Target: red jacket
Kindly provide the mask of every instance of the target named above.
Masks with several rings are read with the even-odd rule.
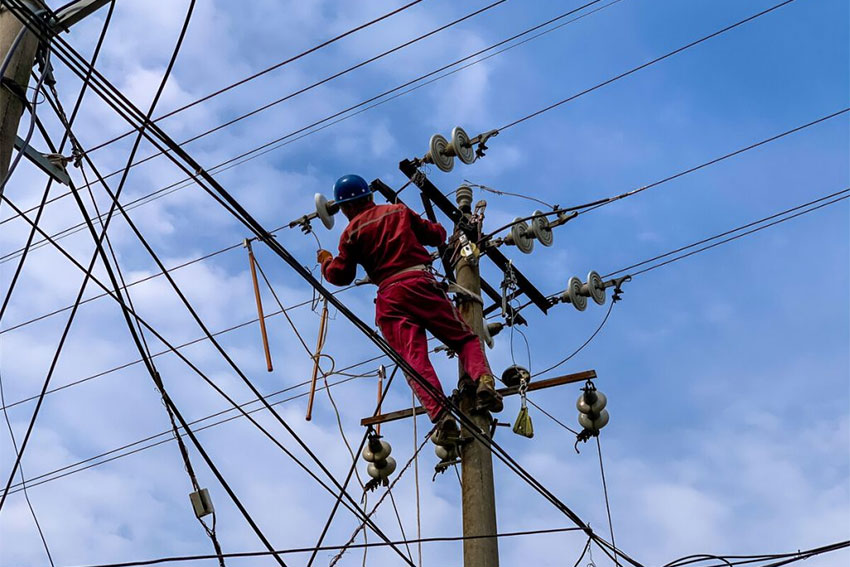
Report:
[[[348,285],[354,280],[357,264],[361,264],[372,282],[379,285],[387,278],[407,268],[420,264],[431,264],[432,258],[424,246],[438,246],[446,240],[446,231],[440,224],[424,220],[403,204],[387,205],[377,205],[370,203],[367,208],[351,220],[341,235],[338,256],[323,263],[322,272],[326,280],[335,285]]]

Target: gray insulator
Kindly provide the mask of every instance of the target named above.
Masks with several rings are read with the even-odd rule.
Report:
[[[369,462],[373,462],[385,459],[387,457],[391,454],[391,447],[389,443],[383,440],[380,440],[381,449],[374,453],[368,444],[364,448],[362,454],[363,459]]]
[[[599,414],[607,405],[607,397],[602,393],[598,391],[594,391],[594,396],[589,396],[585,394],[580,395],[576,403],[576,407],[579,412],[586,414]]]
[[[609,415],[607,410],[603,410],[597,415],[591,415],[583,413],[579,413],[578,420],[579,423],[582,427],[595,433],[602,429],[609,421]]]
[[[370,477],[383,480],[389,477],[396,469],[397,465],[395,459],[389,457],[384,461],[382,461],[371,463],[367,466],[367,472]],[[379,467],[379,464],[384,466]]]

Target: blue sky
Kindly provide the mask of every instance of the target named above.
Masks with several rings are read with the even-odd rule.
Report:
[[[612,416],[601,438],[617,545],[648,566],[693,553],[773,553],[846,540],[850,523],[850,359],[848,206],[843,202],[634,278],[595,341],[553,375],[595,368]],[[568,207],[635,189],[848,106],[848,6],[839,0],[798,0],[763,17],[501,133],[483,160],[445,174],[430,167],[428,176],[447,193],[465,180]],[[334,179],[351,171],[401,187],[398,160],[424,155],[430,135],[461,125],[472,134],[496,128],[774,5],[770,2],[622,0],[593,15],[217,175],[220,182],[269,228],[283,224],[311,210],[314,192],[330,193]],[[557,231],[553,248],[536,247],[531,256],[504,250],[545,294],[560,291],[572,275],[612,271],[848,187],[848,114],[579,217]],[[30,496],[58,565],[77,565],[212,551],[185,498],[191,489],[172,442],[31,488]],[[392,9],[401,3],[264,2],[199,2],[158,116]],[[186,147],[206,168],[469,54],[576,6],[578,2],[510,2]],[[23,463],[30,478],[168,429],[167,417],[143,369],[137,364],[47,396]],[[243,419],[199,433],[199,438],[271,540],[281,548],[312,545],[333,501]],[[427,0],[400,15],[160,123],[176,141],[185,139],[486,5]],[[136,103],[146,110],[171,53],[188,4],[119,1],[98,68]],[[608,535],[597,456],[591,444],[574,453],[572,436],[532,408],[536,436],[530,441],[500,429],[499,443],[602,535]],[[168,267],[234,244],[249,235],[201,190],[189,186],[129,213]],[[245,251],[237,248],[173,274],[212,331],[256,318]],[[57,387],[138,358],[116,305],[102,298],[81,307],[52,383]],[[268,319],[275,372],[266,373],[255,323],[222,335],[220,341],[262,392],[273,392],[309,379],[311,362],[280,315]],[[67,313],[0,334],[0,363],[7,402],[37,394]],[[30,256],[0,330],[72,303],[82,276],[55,251],[44,246]],[[560,304],[546,315],[527,309],[532,371],[544,369],[572,352],[597,328],[606,310],[592,304],[582,313]],[[500,531],[569,525],[569,521],[497,462],[496,475]],[[434,454],[427,447],[420,460],[422,536],[457,535],[461,530],[458,483],[451,472],[430,483]],[[313,422],[304,422],[305,399],[281,405],[281,413],[338,476],[350,463],[325,393],[319,393]],[[137,310],[175,344],[197,339],[201,333],[161,277],[131,288]],[[0,565],[45,565],[45,557],[21,492],[11,494],[0,516]],[[156,360],[170,394],[189,420],[227,408],[227,404],[171,355]],[[508,539],[501,544],[502,565],[574,563],[585,541],[575,534]],[[193,449],[193,462],[218,511],[219,536],[226,552],[260,549],[260,544]],[[375,378],[361,378],[332,389],[348,439],[360,440],[359,419],[373,411]],[[93,95],[87,95],[75,133],[86,148],[126,131],[126,125]],[[339,315],[331,321],[326,351],[340,368],[380,353]],[[311,298],[309,287],[268,251],[256,245],[257,257],[286,306]],[[156,268],[120,218],[110,233],[128,281],[155,273]],[[175,166],[160,158],[132,169],[124,202],[183,178]],[[210,346],[200,343],[184,352],[238,401],[251,395]],[[486,226],[492,229],[540,207],[529,201],[478,192],[488,202]],[[20,207],[36,204],[43,186],[43,174],[23,162],[5,193]],[[536,393],[531,398],[572,428],[577,385]],[[407,472],[394,492],[408,537],[415,533],[413,477]],[[80,221],[74,203],[64,198],[46,208],[44,224],[53,233]],[[102,10],[65,36],[85,54],[90,54],[106,13]],[[401,464],[412,455],[411,423],[396,422],[383,430]],[[281,231],[277,239],[311,268],[317,242],[297,231]],[[91,154],[102,173],[123,167],[132,138]],[[374,288],[363,287],[340,296],[364,320],[372,322]],[[461,544],[428,544],[423,564],[460,564]],[[22,247],[27,225],[13,220],[0,229],[2,255]],[[304,307],[290,313],[310,346],[316,341],[318,314]],[[57,86],[66,108],[72,105],[80,83],[57,62]],[[499,371],[512,362],[509,334],[504,332],[488,355]],[[93,246],[85,231],[61,240],[76,257],[88,260]],[[357,522],[341,512],[326,541],[344,543]],[[387,410],[410,406],[410,390],[399,380],[388,395]],[[27,402],[9,410],[19,440],[34,405]],[[381,508],[375,518],[393,538],[400,536],[392,508]],[[0,470],[8,471],[15,457],[7,434],[0,435]],[[453,384],[455,361],[433,356],[446,388]],[[368,565],[397,565],[399,559],[386,550],[373,550]],[[316,230],[323,247],[333,247],[343,226],[340,217],[333,231]],[[807,561],[811,567],[846,562],[846,552]],[[295,444],[269,417],[256,414],[289,448]],[[16,262],[0,263],[0,289],[6,289]],[[44,104],[39,109],[54,139],[62,132]],[[513,420],[519,400],[509,400],[502,419]],[[359,553],[349,552],[338,565],[360,565]],[[515,359],[527,360],[523,342],[514,341]],[[488,266],[484,276],[496,285],[500,277]],[[94,188],[101,208],[108,202],[101,188]],[[266,311],[278,310],[265,289]],[[595,564],[609,564],[597,549]],[[142,143],[140,157],[155,151]],[[402,196],[419,204],[409,188]]]

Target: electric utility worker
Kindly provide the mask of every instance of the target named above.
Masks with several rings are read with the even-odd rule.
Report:
[[[439,394],[439,399],[407,375],[408,382],[432,421],[437,426],[433,440],[437,445],[450,445],[457,442],[459,435],[457,424],[441,403],[445,398],[441,384],[429,359],[426,330],[457,353],[463,367],[476,385],[477,409],[498,412],[504,408],[501,396],[495,389],[494,378],[485,355],[482,342],[462,318],[428,268],[432,258],[424,246],[439,246],[446,241],[446,230],[439,224],[422,219],[403,204],[375,205],[368,183],[359,175],[345,175],[334,184],[334,200],[349,221],[340,238],[338,256],[334,258],[328,250],[318,250],[317,258],[326,280],[338,286],[348,285],[354,280],[357,263],[363,266],[370,281],[378,286],[376,305],[376,321],[385,339]]]

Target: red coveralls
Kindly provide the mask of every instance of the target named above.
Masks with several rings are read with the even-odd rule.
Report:
[[[376,321],[388,343],[423,377],[439,391],[444,391],[429,359],[426,330],[457,353],[463,368],[475,382],[484,374],[491,374],[481,340],[463,320],[441,286],[424,266],[431,263],[431,257],[423,245],[437,246],[446,241],[446,231],[440,224],[424,220],[402,204],[379,206],[371,203],[352,220],[341,234],[338,257],[323,262],[322,273],[329,282],[340,286],[350,284],[355,276],[357,264],[361,264],[372,282],[378,285],[376,308]],[[408,376],[408,382],[433,422],[437,420],[441,408],[439,401]]]

